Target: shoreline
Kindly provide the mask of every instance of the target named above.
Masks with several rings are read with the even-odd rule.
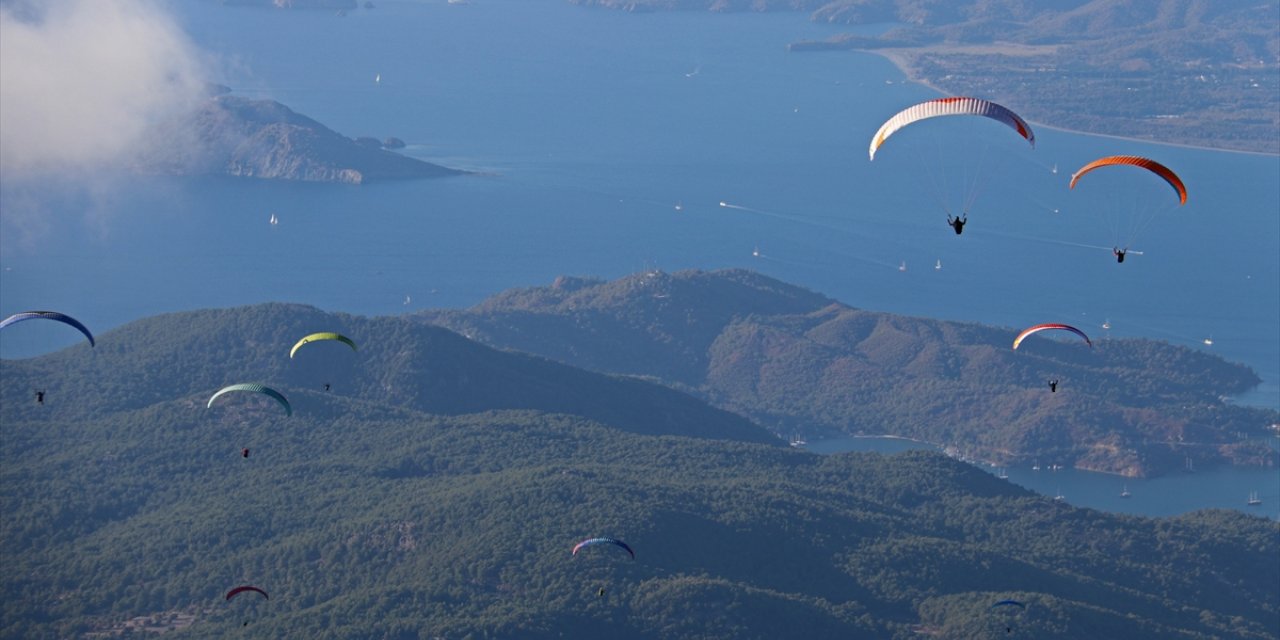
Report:
[[[1230,149],[1183,143],[1159,141],[1149,139],[1087,131],[1058,126],[1040,121],[1030,120],[1036,126],[1055,131],[1133,142],[1151,144],[1197,150],[1238,154],[1275,158],[1280,158],[1280,153],[1271,153],[1256,151]],[[907,81],[923,86],[943,96],[953,95],[929,82],[914,76],[911,72],[904,54],[894,49],[879,50],[875,49],[852,49],[852,51],[880,56],[894,65]]]

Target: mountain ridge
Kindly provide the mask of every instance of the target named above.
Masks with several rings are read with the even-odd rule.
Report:
[[[858,309],[745,270],[715,272],[642,273],[612,281],[559,280],[551,286],[501,293],[466,310],[425,311],[416,316],[499,347],[530,352],[595,370],[652,377],[756,421],[777,433],[813,436],[891,434],[957,447],[966,455],[1005,465],[1036,460],[1134,476],[1153,475],[1183,468],[1187,457],[1203,468],[1222,463],[1276,464],[1275,454],[1252,442],[1238,442],[1236,431],[1263,437],[1265,426],[1277,420],[1276,412],[1231,406],[1221,398],[1253,387],[1260,381],[1250,369],[1204,353],[1147,340],[1099,340],[1093,350],[1081,344],[1041,338],[1015,352],[1009,347],[1017,331],[969,323],[936,321]],[[733,304],[738,291],[753,291],[750,304]],[[1214,444],[1198,448],[1178,447],[1181,441]],[[1047,380],[1060,379],[1059,392],[1050,393]]]

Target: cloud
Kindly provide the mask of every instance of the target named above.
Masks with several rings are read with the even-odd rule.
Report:
[[[175,119],[196,106],[205,95],[206,66],[203,55],[172,17],[157,5],[141,0],[52,0],[38,3],[4,3],[0,8],[0,174],[127,167],[147,143],[146,133],[157,124]]]

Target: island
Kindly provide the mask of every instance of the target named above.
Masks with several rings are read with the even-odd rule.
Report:
[[[404,145],[399,139],[348,138],[276,101],[250,99],[222,93],[208,98],[191,113],[158,126],[139,162],[139,168],[145,172],[184,175],[222,175],[263,179],[358,184],[373,181],[459,176],[465,172],[412,158],[386,149]]]

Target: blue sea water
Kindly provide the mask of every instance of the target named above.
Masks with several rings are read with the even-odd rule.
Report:
[[[1280,408],[1280,157],[1218,152],[1077,134],[1036,126],[1036,149],[992,122],[940,127],[938,120],[898,134],[869,163],[866,146],[879,124],[902,107],[936,96],[875,55],[788,53],[787,43],[848,30],[809,22],[800,14],[623,13],[569,6],[556,0],[478,0],[469,4],[385,1],[342,17],[326,11],[273,11],[204,3],[172,3],[172,9],[236,94],[279,101],[347,136],[400,137],[413,157],[480,172],[468,177],[355,186],[277,183],[215,178],[97,176],[82,183],[6,181],[0,197],[0,315],[33,308],[64,310],[99,332],[160,312],[281,300],[371,316],[470,305],[507,288],[547,284],[560,274],[616,277],[646,269],[749,267],[862,308],[1015,327],[1049,321],[1071,322],[1095,336],[1142,336],[1213,352],[1256,369],[1265,382],[1241,401]],[[1119,216],[1139,219],[1149,203],[1171,199],[1162,183],[1093,174],[1073,192],[1066,188],[1071,171],[1098,156],[1121,153],[1153,156],[1182,174],[1192,197],[1184,208],[1156,204],[1154,223],[1134,237],[1115,227]],[[73,343],[66,331],[29,323],[0,337],[0,357],[26,357]],[[948,230],[935,195],[957,202],[948,184],[976,175],[980,189],[963,237]],[[1109,248],[1127,240],[1142,254],[1116,265]]]
[[[1174,474],[1153,478],[1124,478],[1116,475],[1072,469],[1052,469],[1047,462],[1038,469],[1027,467],[998,468],[982,466],[991,473],[1005,472],[1008,481],[1046,496],[1059,496],[1072,505],[1112,512],[1156,517],[1173,516],[1200,509],[1235,509],[1280,521],[1280,469],[1227,467]],[[910,450],[940,450],[936,445],[900,438],[884,437],[831,438],[806,444],[806,449],[823,455],[856,451],[881,453],[888,455]],[[1250,495],[1255,494],[1262,504],[1248,505]],[[1127,490],[1129,497],[1120,496]]]

